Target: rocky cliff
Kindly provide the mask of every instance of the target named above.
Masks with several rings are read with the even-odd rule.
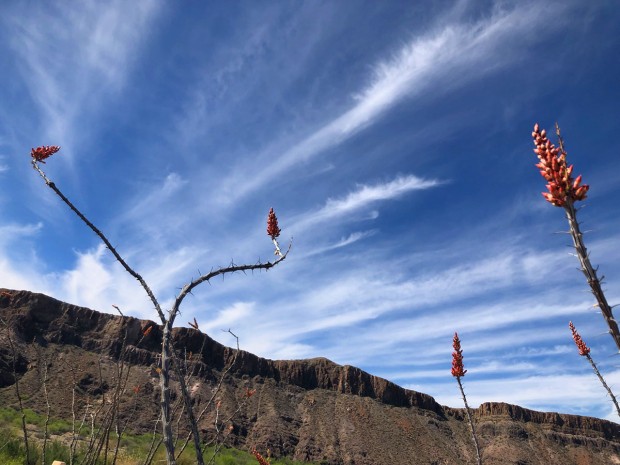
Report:
[[[225,419],[225,442],[240,447],[270,448],[275,454],[330,464],[372,465],[393,464],[474,464],[474,454],[463,410],[441,406],[429,395],[405,389],[351,366],[341,366],[323,358],[304,360],[269,360],[223,346],[196,330],[180,327],[174,331],[174,343],[192,375],[190,386],[196,410],[206,409],[199,425],[206,439],[215,435],[216,406],[218,419]],[[0,405],[15,405],[15,376],[30,407],[42,410],[42,367],[46,367],[53,415],[67,418],[71,416],[72,395],[77,395],[76,411],[105,400],[117,385],[124,384],[119,416],[138,432],[150,431],[158,415],[158,351],[161,338],[160,328],[154,322],[106,314],[64,303],[41,294],[0,288]],[[534,411],[503,403],[484,403],[475,412],[484,464],[620,464],[620,424],[594,418]],[[214,388],[221,381],[221,389]],[[124,370],[119,378],[121,364]]]

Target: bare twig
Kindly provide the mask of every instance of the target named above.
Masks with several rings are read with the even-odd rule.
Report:
[[[11,336],[11,330],[8,324],[4,319],[0,318],[0,322],[5,326],[8,341],[12,356],[12,368],[16,395],[18,402],[19,410],[21,414],[21,423],[24,441],[26,456],[26,465],[31,465],[32,461],[31,460],[29,443],[26,422],[26,417],[19,386],[19,380],[17,374],[17,350]]]
[[[163,438],[161,435],[157,436],[158,425],[161,421],[161,411],[159,416],[155,422],[153,429],[152,440],[145,458],[143,465],[147,465],[151,464],[154,457],[157,451],[163,442]]]
[[[619,416],[620,416],[620,406],[615,396],[598,369],[592,357],[588,354],[586,357],[590,363],[593,369],[599,380],[603,386],[606,390],[612,401]]]
[[[42,360],[44,364],[43,383],[44,397],[46,404],[46,414],[44,428],[44,438],[42,448],[42,465],[46,465],[46,453],[48,437],[48,431],[50,416],[51,408],[49,400],[49,395],[47,387],[48,377],[48,360],[44,359]]]

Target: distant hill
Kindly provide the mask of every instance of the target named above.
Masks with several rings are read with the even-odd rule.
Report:
[[[329,464],[356,465],[475,464],[475,455],[463,410],[441,406],[429,395],[405,389],[351,366],[341,366],[323,358],[304,360],[267,360],[242,350],[234,360],[236,350],[221,345],[197,330],[179,327],[174,333],[174,344],[190,361],[189,366],[194,375],[189,384],[197,412],[206,404],[223,372],[229,368],[214,402],[220,401],[219,419],[240,411],[226,424],[225,443],[242,448],[270,449],[274,455]],[[42,390],[42,370],[47,362],[49,379],[47,385],[52,403],[52,417],[71,418],[72,394],[76,393],[75,413],[82,413],[86,405],[95,406],[111,398],[118,383],[119,356],[124,353],[126,384],[118,415],[136,432],[151,432],[159,412],[157,361],[161,331],[150,321],[101,313],[62,302],[41,294],[0,288],[0,316],[10,327],[17,350],[15,367],[26,406],[44,413],[45,406]],[[484,464],[547,465],[601,465],[620,464],[620,424],[583,416],[538,412],[503,403],[486,403],[474,410]],[[6,336],[7,328],[0,324],[0,406],[16,406],[13,371],[13,355]],[[215,413],[211,407],[199,425],[205,438],[213,437]]]

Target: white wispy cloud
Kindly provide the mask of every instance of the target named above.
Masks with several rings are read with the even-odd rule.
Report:
[[[73,251],[73,259],[65,270],[51,270],[39,257],[35,249],[35,243],[39,235],[40,225],[17,225],[0,229],[0,279],[3,287],[41,292],[65,301],[109,313],[115,312],[111,305],[118,305],[125,314],[142,318],[157,319],[151,302],[137,281],[125,272],[103,244],[84,251]],[[183,284],[191,278],[187,273],[198,252],[190,248],[181,248],[157,253],[147,257],[140,257],[130,249],[122,254],[137,271],[145,270],[141,274],[159,299],[161,305],[166,309],[179,284]],[[131,258],[140,258],[132,261]]]
[[[540,367],[536,364],[531,362],[522,362],[512,363],[508,365],[498,361],[493,361],[472,367],[468,364],[467,372],[470,376],[484,374],[496,374],[508,370],[512,374],[518,372],[531,373]],[[418,379],[422,378],[427,379],[432,378],[445,379],[447,374],[445,368],[437,368],[439,369],[427,370],[420,369],[409,371],[402,371],[389,374],[390,380],[409,379]]]
[[[435,180],[425,180],[412,175],[400,176],[389,182],[370,186],[362,184],[358,190],[349,194],[343,199],[329,199],[324,208],[317,212],[314,219],[324,219],[342,215],[360,209],[373,202],[396,198],[412,190],[421,190],[436,186],[440,183]]]
[[[539,25],[546,24],[545,34],[549,32],[557,25],[549,25],[541,6],[536,3],[510,10],[497,9],[491,16],[476,23],[456,22],[436,28],[426,35],[414,38],[391,57],[375,65],[371,84],[354,95],[354,104],[346,111],[330,120],[313,133],[281,154],[265,153],[258,158],[259,164],[252,166],[251,171],[231,175],[237,179],[240,175],[244,182],[233,182],[226,180],[222,184],[222,202],[232,202],[297,166],[303,165],[327,149],[338,145],[377,120],[398,103],[415,95],[428,95],[429,89],[436,89],[435,96],[451,88],[455,88],[518,60],[513,43],[526,37],[533,31],[540,31]],[[234,190],[226,187],[234,184]]]
[[[40,232],[44,225],[40,222],[35,224],[16,224],[16,223],[0,226],[0,244],[5,245],[10,242],[21,239],[25,237],[31,237]]]
[[[529,376],[517,378],[513,377],[493,380],[466,378],[465,385],[467,392],[468,400],[472,406],[477,406],[484,402],[504,402],[547,411],[557,411],[559,405],[571,406],[572,412],[576,413],[580,410],[591,410],[594,404],[606,412],[609,401],[602,393],[603,389],[596,377],[589,373],[584,375],[570,374],[561,374]],[[447,383],[425,385],[426,390],[432,389],[436,400],[442,404],[454,407],[462,407],[462,400],[459,395],[458,388]],[[609,383],[617,384],[620,380],[620,370],[605,374]],[[408,385],[413,389],[421,387],[414,385]]]
[[[21,269],[12,261],[6,258],[2,258],[0,261],[0,278],[2,282],[2,287],[10,289],[26,289],[40,292],[44,292],[46,290],[40,286],[35,286],[32,281],[33,275],[26,270]]]
[[[322,279],[313,276],[311,290],[301,283],[310,282],[306,271],[297,267],[291,271],[292,275],[301,274],[296,280],[300,283],[295,289],[295,303],[274,297],[262,314],[264,318],[252,327],[254,331],[243,335],[247,343],[254,345],[255,334],[273,334],[272,346],[277,347],[278,340],[282,346],[320,334],[323,348],[339,359],[354,363],[364,363],[370,355],[376,359],[381,352],[393,357],[394,349],[423,344],[425,359],[440,356],[445,352],[445,339],[449,341],[455,329],[464,335],[473,334],[467,350],[472,354],[549,342],[550,338],[561,340],[567,334],[564,327],[542,331],[523,330],[521,325],[535,324],[539,327],[550,324],[554,319],[586,314],[591,309],[587,297],[580,295],[569,296],[561,283],[564,278],[553,274],[557,267],[556,260],[549,260],[547,255],[504,247],[503,255],[493,256],[493,246],[489,246],[491,257],[473,258],[456,244],[460,254],[449,257],[452,267],[442,262],[435,265],[420,263],[420,267],[403,273],[398,271],[407,260],[395,264],[387,257],[381,260],[366,255],[374,252],[356,252],[356,260],[343,256],[342,263],[332,260],[328,269],[317,267]],[[545,276],[544,286],[539,278],[536,282],[524,270],[535,269],[538,277]],[[352,332],[356,335],[344,339],[331,336],[343,332]],[[364,341],[364,351],[357,350],[354,340]],[[307,355],[317,355],[309,345]],[[403,363],[403,358],[394,357],[394,363]],[[285,279],[286,285],[291,286],[290,279]],[[279,285],[279,281],[270,281],[272,285]]]
[[[171,207],[178,201],[177,195],[183,192],[184,187],[188,184],[188,180],[175,172],[171,172],[161,180],[152,181],[143,185],[133,199],[127,202],[127,205],[115,219],[114,228],[123,230],[132,229],[149,238],[149,245],[154,246],[156,241],[160,242],[164,236],[164,231],[161,226],[162,223],[179,226],[183,221],[188,219],[188,215]]]
[[[77,262],[75,268],[64,273],[60,278],[61,285],[69,302],[83,302],[85,306],[93,303],[102,301],[102,295],[109,286],[113,279],[113,275],[104,265],[101,261],[101,257],[106,251],[105,246],[101,245],[94,252],[78,253]],[[83,279],[88,276],[87,280]]]
[[[303,214],[299,217],[291,219],[292,224],[291,229],[295,234],[311,225],[335,218],[343,218],[352,213],[357,212],[377,202],[398,198],[413,190],[423,190],[439,185],[441,181],[423,179],[413,175],[404,175],[387,182],[370,185],[359,185],[356,191],[351,192],[343,198],[329,199],[323,207],[315,211]]]
[[[338,241],[334,243],[327,245],[323,245],[313,249],[309,251],[309,252],[297,257],[298,260],[305,259],[313,256],[345,247],[355,243],[368,237],[375,235],[377,231],[375,230],[370,230],[366,231],[359,231],[351,233],[347,237],[343,237]]]
[[[62,2],[46,2],[26,11],[15,8],[5,12],[3,22],[11,35],[11,44],[16,56],[20,78],[26,83],[33,100],[41,112],[38,119],[43,128],[43,136],[62,144],[67,156],[71,157],[71,149],[77,137],[84,137],[91,128],[84,121],[94,121],[93,114],[99,110],[102,99],[121,88],[131,67],[131,60],[145,37],[159,7],[158,2],[147,0],[128,3],[117,0],[104,3],[88,1],[71,6]]]
[[[219,311],[215,317],[208,315],[202,315],[202,321],[200,321],[200,327],[202,331],[207,333],[215,331],[224,330],[234,327],[240,320],[250,317],[254,311],[256,304],[255,302],[236,302],[231,305]]]
[[[0,173],[8,172],[7,171],[11,168],[6,164],[4,162],[7,156],[2,155],[0,155]],[[4,145],[3,144],[2,138],[0,138],[0,146]]]

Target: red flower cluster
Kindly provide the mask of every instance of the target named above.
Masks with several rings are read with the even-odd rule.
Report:
[[[541,131],[538,124],[535,124],[532,136],[536,147],[534,151],[537,155],[540,161],[536,166],[540,171],[541,175],[548,181],[547,188],[548,192],[542,193],[546,200],[555,206],[564,206],[569,198],[572,202],[585,199],[589,186],[587,185],[581,185],[582,176],[580,175],[575,179],[572,177],[573,165],[567,167],[565,150],[555,147],[548,139],[546,135],[546,129]]]
[[[579,355],[586,356],[590,354],[590,349],[582,339],[572,322],[569,322],[569,327],[571,330],[574,341],[579,351]]]
[[[245,397],[249,398],[253,396],[256,393],[256,389],[251,389],[246,387],[245,390]]]
[[[60,150],[60,146],[40,146],[42,147],[33,148],[31,152],[31,157],[38,162],[46,163],[43,161]]]
[[[464,369],[463,362],[463,358],[462,351],[459,338],[457,333],[455,332],[453,339],[453,345],[454,351],[452,354],[452,365],[451,372],[452,376],[457,377],[462,377],[466,375],[467,370]]]
[[[278,225],[278,221],[273,209],[271,208],[268,215],[267,226],[267,234],[274,240],[279,236],[281,231]]]
[[[260,465],[270,465],[270,462],[261,455],[256,449],[252,449],[251,453],[254,455]]]

